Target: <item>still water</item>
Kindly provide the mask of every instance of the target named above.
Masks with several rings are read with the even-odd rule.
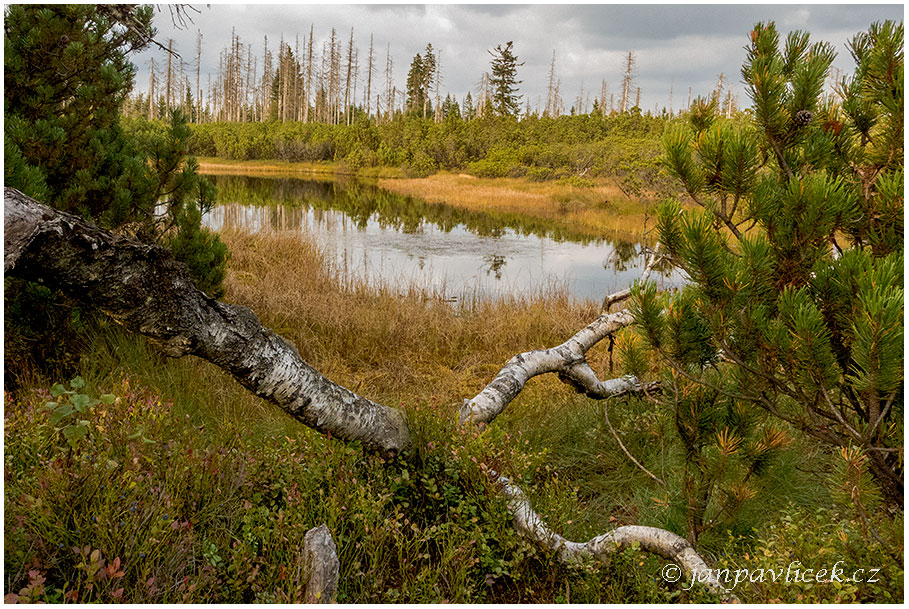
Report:
[[[218,204],[202,220],[211,230],[232,229],[296,233],[318,244],[335,269],[365,281],[403,291],[416,287],[448,301],[487,299],[566,291],[576,300],[600,300],[607,294],[627,286],[639,276],[645,263],[639,244],[621,241],[597,240],[558,229],[544,222],[511,215],[471,212],[390,193],[373,185],[297,179],[212,175],[218,189]],[[680,277],[666,274],[656,278],[665,288],[680,284]]]

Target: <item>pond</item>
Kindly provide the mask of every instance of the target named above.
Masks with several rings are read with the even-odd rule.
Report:
[[[391,193],[365,183],[262,177],[211,175],[218,188],[218,203],[202,220],[211,230],[231,229],[296,233],[317,243],[335,269],[373,285],[404,291],[415,288],[451,302],[518,297],[567,292],[573,299],[599,301],[607,294],[630,285],[640,275],[645,263],[640,243],[603,240],[564,231],[548,222],[515,215],[474,212]],[[665,288],[680,284],[681,277],[663,272],[657,279]]]

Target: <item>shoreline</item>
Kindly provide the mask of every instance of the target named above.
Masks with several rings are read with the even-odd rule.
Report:
[[[407,178],[396,168],[382,167],[353,170],[339,162],[235,161],[201,156],[198,160],[201,173],[212,175],[237,175],[287,177],[316,177],[326,179],[362,179],[376,184],[384,190],[434,203],[480,212],[516,214],[548,221],[593,238],[617,236],[638,241],[645,241],[645,230],[654,226],[654,206],[653,202],[630,200],[613,180],[601,179],[588,181],[579,187],[566,180],[536,182],[523,178],[482,178],[462,173],[439,172],[424,178]]]

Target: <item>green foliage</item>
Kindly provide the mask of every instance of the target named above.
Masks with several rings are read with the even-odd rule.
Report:
[[[119,229],[141,239],[173,246],[176,257],[188,264],[200,288],[218,294],[225,267],[226,247],[201,227],[200,217],[214,201],[213,186],[198,174],[196,161],[184,158],[189,131],[185,116],[175,111],[166,122],[140,123],[121,122],[120,110],[131,87],[135,71],[127,54],[145,47],[153,35],[151,7],[123,7],[111,5],[11,5],[5,18],[5,183],[63,211],[73,212],[107,228]],[[8,281],[4,299],[11,314],[4,344],[13,354],[5,360],[15,378],[30,366],[52,373],[71,370],[78,353],[78,335],[84,326],[83,313],[61,297],[37,286]],[[47,314],[36,315],[35,308]]]
[[[489,487],[488,470],[493,467],[517,479],[540,464],[540,456],[498,434],[455,431],[450,419],[438,417],[432,405],[412,413],[418,442],[412,453],[390,462],[306,430],[262,438],[251,436],[245,423],[220,422],[213,435],[202,422],[126,377],[113,386],[114,394],[95,400],[78,379],[69,391],[58,384],[51,393],[61,396],[54,410],[43,408],[46,392],[31,394],[22,402],[7,401],[6,462],[7,466],[5,560],[7,601],[132,602],[300,602],[306,582],[302,578],[302,540],[307,530],[324,522],[337,544],[340,559],[339,602],[516,602],[522,600],[617,600],[624,597],[658,600],[670,597],[651,577],[632,573],[630,567],[645,559],[631,549],[607,566],[589,564],[567,567],[515,532],[501,494]],[[61,445],[51,420],[60,426],[63,401],[81,406],[74,424],[88,430],[90,440]],[[658,565],[651,557],[648,572]]]
[[[517,93],[517,85],[521,83],[517,78],[517,67],[522,66],[523,62],[519,63],[512,50],[513,42],[509,40],[504,46],[498,45],[490,54],[492,55],[490,83],[492,90],[492,104],[497,116],[517,116],[520,111],[520,101],[522,96]]]
[[[675,124],[664,134],[664,163],[704,212],[683,212],[678,203],[667,202],[659,208],[658,232],[669,258],[693,280],[682,292],[659,300],[650,288],[637,289],[633,310],[643,337],[681,375],[736,400],[762,409],[772,417],[830,446],[859,448],[867,455],[868,465],[889,505],[903,505],[902,464],[897,452],[902,445],[903,377],[902,196],[903,181],[902,132],[902,24],[875,24],[851,45],[857,64],[855,76],[840,83],[841,101],[821,95],[833,52],[828,44],[811,44],[806,33],[792,32],[781,50],[774,24],[758,24],[753,31],[743,74],[755,107],[753,125],[740,125],[714,118],[710,104],[698,103],[687,126]],[[684,386],[674,385],[670,395],[680,405]],[[844,248],[838,243],[846,234],[850,242]]]
[[[616,178],[629,197],[646,198],[654,191],[664,191],[669,187],[664,173],[656,161],[659,151],[659,135],[668,123],[666,119],[644,116],[602,116],[598,114],[552,118],[524,117],[519,121],[512,117],[488,117],[478,120],[450,113],[439,123],[413,115],[379,123],[361,116],[351,125],[331,125],[319,123],[210,123],[191,126],[192,135],[187,144],[187,152],[198,155],[241,160],[278,160],[296,162],[340,162],[351,171],[378,166],[400,167],[408,175],[422,177],[440,170],[463,171],[482,177],[526,177],[538,181],[574,176],[579,179]]]
[[[63,436],[70,446],[75,448],[79,441],[87,437],[90,431],[88,418],[82,418],[90,416],[90,409],[100,403],[107,404],[113,403],[115,396],[108,394],[102,395],[99,400],[77,391],[85,387],[85,381],[80,377],[76,377],[70,383],[71,390],[67,390],[62,384],[54,385],[49,394],[57,400],[45,403],[45,408],[50,414],[47,423]]]
[[[220,298],[223,294],[222,283],[226,273],[226,265],[229,258],[229,253],[226,246],[215,233],[200,228],[202,211],[194,203],[183,203],[176,212],[175,225],[176,231],[165,241],[175,258],[186,263],[197,287],[213,298]]]
[[[154,31],[151,25],[152,7],[140,7],[131,12],[131,28],[123,27],[114,11],[101,5],[14,5],[5,10],[4,64],[5,100],[5,182],[60,209],[100,220],[110,227],[119,224],[134,213],[136,181],[142,182],[142,164],[136,161],[136,150],[124,135],[119,123],[119,112],[132,84],[134,69],[127,56],[130,51],[144,47]]]
[[[903,546],[902,515],[891,523],[880,523],[886,527],[877,538],[870,536],[855,517],[823,507],[801,507],[789,506],[780,519],[761,528],[753,540],[731,537],[716,566],[730,571],[730,585],[735,582],[735,570],[747,569],[748,579],[741,579],[735,591],[743,602],[760,603],[827,603],[902,602],[904,570],[901,562],[891,559],[897,554],[901,555]]]

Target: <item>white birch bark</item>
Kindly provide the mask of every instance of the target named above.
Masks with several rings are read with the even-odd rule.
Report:
[[[530,378],[547,373],[557,373],[561,380],[574,386],[576,390],[596,399],[603,399],[629,392],[644,390],[636,377],[630,376],[600,381],[585,359],[587,351],[603,339],[633,322],[633,317],[627,310],[611,313],[605,312],[562,344],[552,348],[521,353],[510,359],[492,381],[474,398],[464,400],[459,416],[459,423],[487,424],[500,414],[519,393]],[[642,281],[647,279],[659,257],[657,246],[653,251],[641,277]],[[630,288],[606,297],[604,304],[626,299],[630,294]]]
[[[597,536],[586,542],[576,542],[568,540],[550,529],[533,509],[523,491],[504,476],[499,476],[497,481],[501,484],[511,512],[514,517],[514,526],[521,533],[534,540],[537,544],[557,553],[562,561],[569,562],[589,557],[594,557],[606,562],[611,554],[621,551],[637,543],[641,549],[665,558],[680,567],[688,579],[703,584],[713,591],[722,595],[725,600],[736,600],[735,596],[720,582],[715,569],[710,569],[687,540],[669,531],[655,527],[631,525],[618,527],[612,531]]]
[[[4,264],[6,273],[66,291],[69,295],[102,311],[128,329],[149,337],[171,356],[196,355],[230,372],[245,388],[274,403],[311,428],[343,439],[359,441],[372,450],[393,455],[410,445],[410,433],[403,413],[375,403],[332,382],[302,360],[293,345],[262,325],[253,312],[246,308],[213,300],[195,288],[186,266],[175,261],[165,249],[115,236],[75,216],[52,209],[11,188],[4,189]]]

